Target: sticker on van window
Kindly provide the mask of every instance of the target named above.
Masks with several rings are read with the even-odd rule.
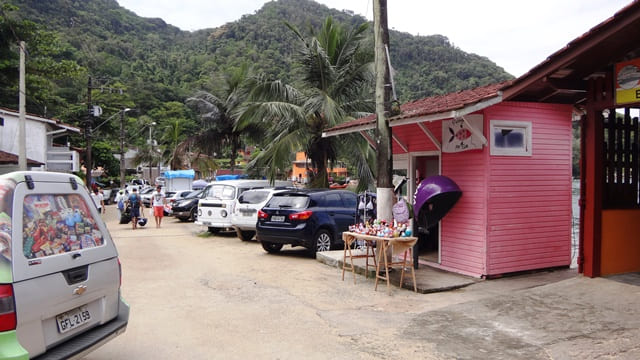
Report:
[[[60,254],[72,251],[100,246],[104,244],[104,238],[86,203],[82,197],[76,194],[63,194],[59,195],[29,195],[24,198],[23,227],[23,255],[29,259]]]
[[[12,215],[13,193],[15,186],[15,182],[6,179],[0,181],[0,255],[0,259],[5,259],[11,262],[11,229]]]

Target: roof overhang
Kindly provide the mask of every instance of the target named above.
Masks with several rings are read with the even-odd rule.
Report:
[[[608,19],[597,25],[581,36],[577,38],[517,79],[508,87],[504,89],[503,94],[505,101],[517,101],[568,104],[579,104],[586,101],[588,82],[590,78],[604,76],[613,72],[613,68],[616,63],[640,57],[640,2],[634,1]]]
[[[488,98],[472,104],[467,105],[455,110],[451,110],[435,113],[422,115],[414,117],[400,116],[389,118],[389,126],[393,128],[399,126],[450,119],[457,118],[462,118],[465,116],[502,102],[503,96],[499,90],[496,96]],[[328,137],[341,135],[369,130],[376,128],[376,119],[372,118],[356,125],[343,128],[338,128],[334,130],[328,129],[322,133],[322,137]]]

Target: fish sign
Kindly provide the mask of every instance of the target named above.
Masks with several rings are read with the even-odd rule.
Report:
[[[483,142],[476,134],[483,134],[483,119],[482,115],[469,115],[464,119],[460,118],[443,121],[442,130],[443,131],[442,140],[443,144],[442,149],[443,152],[458,152],[482,148]],[[469,125],[473,127],[472,129]]]

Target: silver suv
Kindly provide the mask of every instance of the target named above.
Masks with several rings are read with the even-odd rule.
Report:
[[[73,175],[47,172],[16,172],[0,176],[0,342],[1,346],[0,359],[26,359],[40,356],[49,359],[79,358],[116,336],[124,332],[128,323],[129,307],[120,296],[121,269],[116,248],[81,179]]]

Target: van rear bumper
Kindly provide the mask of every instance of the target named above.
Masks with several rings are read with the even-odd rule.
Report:
[[[36,360],[78,359],[82,358],[92,351],[121,334],[125,332],[128,322],[130,309],[128,304],[120,297],[118,316],[109,322],[94,328],[50,349],[45,353],[33,359]]]

